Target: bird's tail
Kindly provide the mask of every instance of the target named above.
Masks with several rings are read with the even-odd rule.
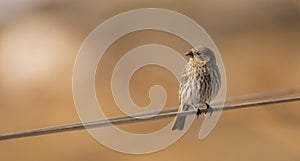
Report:
[[[172,130],[183,130],[186,118],[186,116],[177,116],[177,117],[174,124],[173,125]]]
[[[186,116],[176,116],[176,119],[172,127],[172,130],[183,130],[186,118]],[[183,105],[179,108],[178,112],[185,111],[186,111],[190,108],[189,107],[188,105]]]

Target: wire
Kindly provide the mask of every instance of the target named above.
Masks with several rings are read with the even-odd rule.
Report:
[[[272,98],[280,97],[285,96],[295,95],[295,94],[299,95],[300,93],[300,87],[296,87],[294,88],[290,88],[278,90],[272,91],[263,92],[251,94],[239,96],[231,97],[233,98],[228,98],[225,100],[225,104],[230,104],[238,102],[246,102],[258,100],[264,100]],[[178,107],[173,107],[175,108],[169,108],[161,112],[173,112],[178,110]],[[223,103],[223,101],[217,100],[213,103],[212,104],[213,106],[217,106]],[[159,112],[153,111],[153,113],[157,113]]]
[[[159,119],[164,118],[173,117],[177,115],[187,115],[196,114],[196,111],[192,111],[176,112],[168,112],[162,111],[164,112],[156,115],[152,112],[149,113],[137,114],[132,117],[126,116],[122,116],[114,117],[107,119],[98,120],[81,123],[77,123],[69,124],[58,126],[51,127],[32,130],[22,132],[10,133],[0,135],[0,140],[6,140],[10,139],[28,137],[55,133],[71,131],[86,129],[103,127],[104,126],[109,126],[113,124],[123,124],[133,122],[137,122],[155,119]],[[213,111],[230,110],[235,109],[252,107],[257,106],[267,105],[290,102],[300,101],[300,96],[297,97],[285,98],[270,100],[266,100],[248,103],[244,103],[224,106],[224,107],[220,106],[213,108]],[[206,113],[209,111],[206,109],[201,109],[201,113]]]
[[[243,101],[251,101],[261,99],[273,98],[278,97],[291,95],[298,94],[300,93],[300,87],[298,87],[294,88],[282,89],[280,90],[272,91],[257,93],[247,95],[237,96],[232,98],[226,99],[226,103],[238,102]]]

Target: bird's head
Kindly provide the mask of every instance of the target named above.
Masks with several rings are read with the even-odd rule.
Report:
[[[190,50],[190,51],[185,54],[185,56],[189,57],[190,59],[190,61],[198,61],[206,64],[206,63],[210,62],[215,63],[216,61],[216,59],[213,52],[212,51],[212,50],[207,47],[203,46],[200,45],[200,46],[195,47]]]

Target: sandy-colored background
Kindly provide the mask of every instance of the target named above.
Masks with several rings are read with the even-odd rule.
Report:
[[[148,7],[155,7],[175,10],[192,18],[205,28],[215,42],[222,56],[226,69],[227,79],[228,97],[273,90],[295,87],[299,86],[300,72],[300,2],[295,0],[229,0],[225,3],[220,1],[197,1],[165,0],[161,1],[135,0],[119,1],[41,0],[29,0],[25,1],[0,1],[0,133],[19,131],[75,122],[79,121],[72,98],[72,70],[79,47],[87,35],[99,24],[110,17],[127,10]],[[187,134],[169,148],[155,153],[144,155],[127,155],[110,150],[97,142],[85,131],[70,132],[4,141],[0,141],[0,161],[7,161],[27,160],[34,161],[47,161],[116,160],[120,161],[131,160],[218,160],[227,161],[238,160],[251,161],[255,160],[290,161],[300,160],[300,114],[299,103],[289,103],[277,105],[229,111],[223,113],[220,120],[215,129],[207,139],[200,142],[197,138],[201,120],[195,122]],[[126,35],[112,45],[108,50],[98,69],[96,77],[96,89],[98,98],[107,113],[113,115],[121,114],[116,108],[109,88],[112,68],[124,52],[143,44],[156,43],[171,47],[182,53],[191,48],[177,37],[165,33],[150,31],[145,31]],[[149,103],[148,88],[155,84],[162,84],[168,93],[167,107],[177,106],[177,83],[174,77],[165,70],[156,66],[148,66],[136,72],[130,83],[131,94],[137,105],[144,106]],[[121,126],[119,127],[135,133],[145,133],[158,129],[171,120],[167,119]]]

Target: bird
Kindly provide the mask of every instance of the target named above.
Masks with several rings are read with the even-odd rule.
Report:
[[[187,111],[192,108],[196,110],[197,119],[201,113],[200,107],[206,106],[206,112],[209,112],[211,116],[213,109],[209,104],[212,99],[216,97],[218,93],[221,86],[221,75],[219,69],[217,65],[216,58],[212,50],[205,46],[200,45],[193,48],[185,54],[189,59],[187,63],[184,67],[182,71],[179,88],[178,92],[180,105],[179,106],[178,113],[180,112]],[[183,130],[186,118],[187,117],[183,115],[177,114],[177,115],[172,127],[172,130]]]

